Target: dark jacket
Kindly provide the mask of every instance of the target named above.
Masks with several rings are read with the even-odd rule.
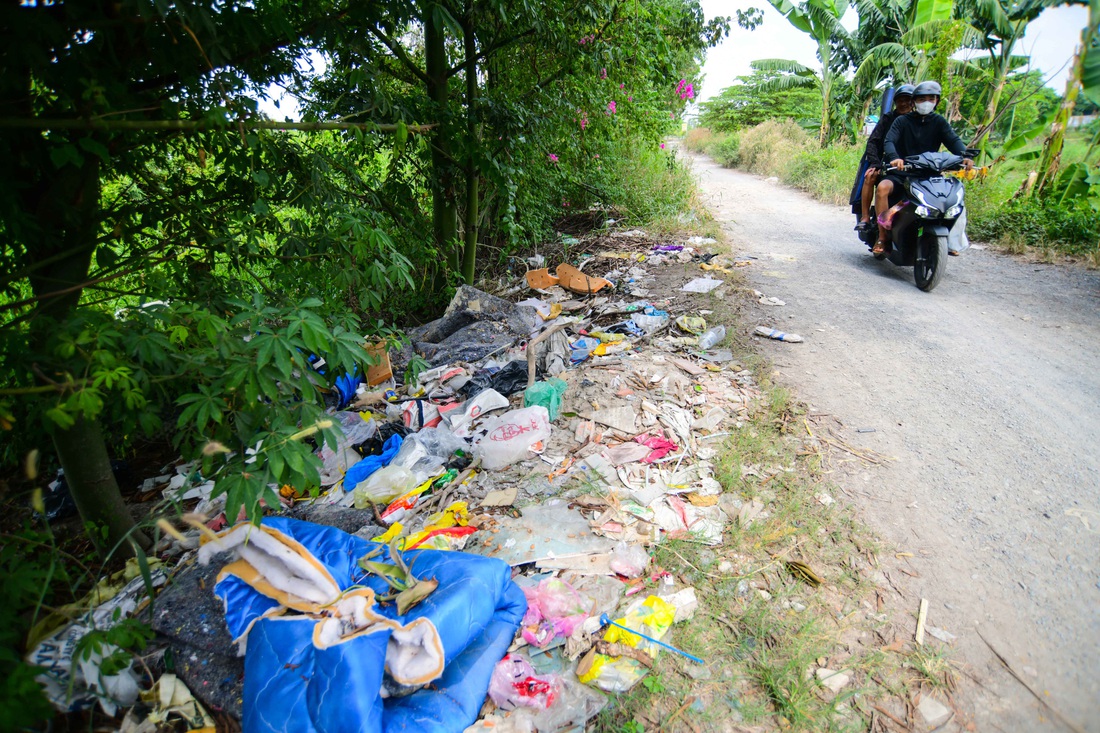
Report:
[[[867,141],[864,158],[869,167],[882,168],[884,150],[883,146],[885,138],[893,123],[899,116],[898,111],[890,111],[881,117],[879,121],[873,129]]]
[[[966,146],[944,117],[934,112],[928,115],[921,115],[914,111],[896,118],[886,136],[883,145],[885,160],[888,161],[929,152],[937,152],[942,144],[956,155],[965,155]]]

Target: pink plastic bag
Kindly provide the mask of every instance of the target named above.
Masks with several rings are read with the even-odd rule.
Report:
[[[526,658],[513,654],[507,654],[495,667],[489,684],[488,693],[493,702],[503,711],[509,711],[521,707],[544,709],[552,706],[560,691],[560,682],[555,675],[536,676],[533,668]]]
[[[651,463],[664,457],[670,452],[679,449],[676,444],[660,436],[648,436],[643,434],[634,439],[638,442],[652,450],[646,457],[642,459],[642,463]]]
[[[539,648],[544,648],[558,636],[569,637],[575,628],[584,622],[588,616],[585,602],[581,595],[567,583],[557,578],[549,578],[540,582],[538,586],[522,588],[528,601],[528,608],[521,625],[523,639],[528,643]]]

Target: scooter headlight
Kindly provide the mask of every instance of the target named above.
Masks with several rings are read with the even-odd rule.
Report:
[[[961,215],[963,207],[961,203],[951,207],[946,211],[945,218],[956,218]]]
[[[918,217],[925,218],[933,218],[933,213],[931,209],[926,206],[920,205],[916,207],[915,212]]]

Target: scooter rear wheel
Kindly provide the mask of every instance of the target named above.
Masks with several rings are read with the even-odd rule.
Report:
[[[939,283],[943,275],[948,257],[948,241],[946,236],[938,236],[932,233],[927,233],[920,243],[921,252],[914,264],[914,273],[916,286],[923,291],[928,292],[934,289]]]

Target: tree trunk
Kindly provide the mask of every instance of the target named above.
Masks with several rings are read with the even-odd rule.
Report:
[[[88,154],[79,168],[69,163],[24,199],[34,212],[41,236],[36,249],[37,260],[41,261],[64,251],[71,254],[35,272],[30,278],[31,289],[38,300],[30,329],[30,346],[35,353],[46,354],[53,325],[67,319],[78,304],[82,291],[81,284],[87,281],[96,240],[100,192],[99,158]],[[50,430],[71,493],[85,523],[108,528],[105,536],[92,531],[92,539],[102,552],[121,544],[122,554],[132,553],[126,537],[147,548],[150,544],[148,538],[138,530],[126,508],[112,471],[101,427],[97,419],[80,416],[67,431],[51,425]]]
[[[996,118],[997,108],[1005,85],[1006,75],[1002,69],[998,68],[998,73],[986,112],[985,116],[981,125],[985,130],[979,142],[979,163],[984,162],[986,155],[986,151],[988,140],[992,130],[993,123]]]
[[[152,543],[136,526],[121,495],[113,472],[99,421],[94,419],[78,418],[75,424],[67,430],[53,429],[53,439],[69,488],[85,525],[92,524],[90,535],[100,552],[105,554],[115,548],[124,556],[133,554],[128,539],[144,548],[148,548]]]
[[[477,89],[476,43],[471,12],[464,27],[464,41],[466,68],[467,141],[466,182],[465,242],[462,266],[462,274],[466,284],[472,284],[474,280],[479,228],[479,171],[476,163],[478,147],[476,112],[475,108]]]
[[[423,7],[425,36],[426,72],[428,79],[428,96],[435,104],[439,122],[432,137],[431,153],[433,174],[432,188],[433,204],[433,224],[436,242],[442,252],[446,253],[448,263],[453,271],[459,271],[459,252],[457,248],[458,217],[453,172],[452,139],[453,130],[447,115],[449,100],[449,85],[445,28],[432,3],[425,3]]]

